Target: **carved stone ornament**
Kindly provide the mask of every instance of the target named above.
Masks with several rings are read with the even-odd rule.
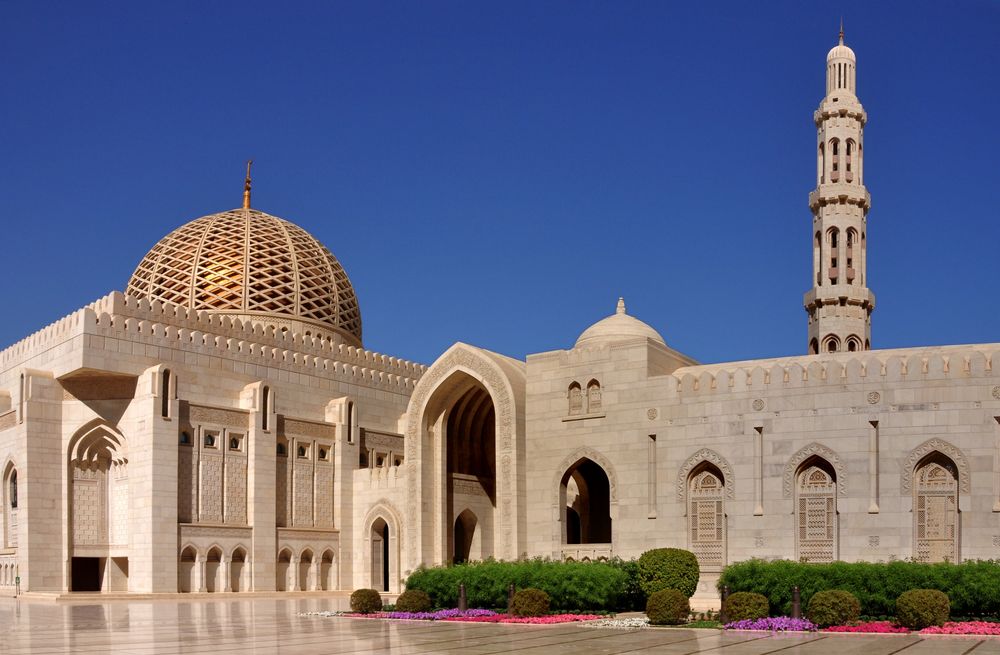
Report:
[[[867,396],[867,402],[872,405],[876,404],[880,402],[881,396],[878,391],[871,391]]]
[[[283,422],[284,432],[287,435],[307,436],[322,439],[334,440],[336,435],[336,429],[334,425],[330,424],[302,420],[285,418]]]
[[[655,420],[658,416],[658,410],[655,408],[651,408],[647,410],[647,418],[651,421]]]
[[[191,422],[197,424],[210,424],[234,427],[248,428],[249,422],[249,413],[220,408],[209,407],[194,405],[190,405],[189,416]]]
[[[933,438],[926,441],[910,452],[908,456],[902,461],[901,480],[901,493],[908,496],[911,491],[913,473],[918,463],[929,454],[936,451],[950,458],[955,464],[958,470],[960,492],[964,494],[970,493],[970,470],[967,459],[962,451],[953,445],[941,439]]]
[[[762,399],[755,399],[752,404],[753,409],[756,411],[762,411],[765,407],[765,401]]]
[[[847,479],[841,460],[835,452],[819,443],[814,442],[799,450],[790,458],[785,467],[783,478],[783,491],[785,497],[791,497],[794,488],[795,476],[801,464],[811,457],[816,456],[823,458],[833,467],[836,474],[839,495],[845,496],[847,491],[846,485]]]
[[[182,525],[180,529],[181,536],[181,540],[200,538],[249,538],[252,533],[252,528],[248,527],[244,528],[231,527],[202,526],[194,524]]]
[[[996,399],[1000,400],[1000,386],[994,386],[992,390],[992,396]]]
[[[734,498],[735,488],[735,479],[732,468],[728,461],[713,449],[703,448],[695,453],[685,461],[678,473],[676,485],[677,500],[686,504],[688,484],[688,479],[692,470],[702,462],[708,462],[716,466],[723,473],[726,496],[730,500]]]

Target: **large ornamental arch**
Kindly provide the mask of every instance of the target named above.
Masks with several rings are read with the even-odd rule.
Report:
[[[487,393],[495,411],[495,493],[494,556],[505,559],[517,558],[523,536],[518,523],[523,514],[516,505],[522,467],[518,465],[519,458],[523,458],[523,428],[524,364],[462,343],[455,343],[421,377],[408,403],[406,428],[407,516],[414,518],[406,533],[405,560],[410,568],[420,563],[446,561],[448,535],[454,521],[444,511],[446,503],[441,493],[446,484],[434,469],[433,460],[444,453],[434,451],[445,447],[429,425],[448,411],[448,404],[456,401],[465,388],[477,385]],[[420,520],[426,506],[432,506],[431,528],[427,529]]]

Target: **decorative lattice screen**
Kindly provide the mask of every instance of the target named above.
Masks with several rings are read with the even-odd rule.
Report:
[[[929,462],[918,468],[915,476],[916,482],[914,486],[915,557],[919,561],[926,562],[957,561],[958,487],[954,465]]]
[[[821,467],[813,465],[800,472],[797,487],[798,559],[813,562],[833,562],[837,555],[837,536],[836,485],[833,476]]]
[[[726,562],[725,541],[724,483],[720,475],[710,470],[705,470],[692,476],[689,483],[689,538],[691,550],[695,555],[701,567],[715,568],[724,566]]]

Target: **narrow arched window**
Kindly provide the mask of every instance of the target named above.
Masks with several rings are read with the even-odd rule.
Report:
[[[839,181],[840,161],[839,143],[839,139],[832,139],[830,143],[831,165],[831,182],[835,183]]]
[[[802,464],[798,469],[796,477],[797,548],[799,560],[817,563],[834,561],[837,556],[837,517],[836,494],[836,473],[832,466],[823,458],[813,457]]]
[[[809,349],[809,354],[815,355],[819,353],[819,347],[817,339],[813,338],[810,342]]]
[[[277,455],[282,456],[287,456],[287,449],[286,445],[282,443],[278,443],[276,449]]]
[[[568,394],[569,415],[578,415],[583,413],[583,397],[581,385],[574,381],[569,385]]]
[[[913,489],[914,497],[914,559],[923,562],[958,562],[959,554],[958,541],[959,529],[958,474],[954,461],[936,451],[922,459],[915,469]]]
[[[719,570],[726,562],[725,533],[725,480],[720,470],[706,461],[694,469],[688,480],[689,541],[691,549],[702,568]]]
[[[262,413],[262,429],[266,431],[269,429],[269,416],[271,412],[271,394],[268,386],[264,386],[262,390],[262,401],[261,405]]]
[[[346,427],[348,444],[354,442],[353,424],[354,422],[354,403],[349,401],[347,408]]]
[[[602,393],[600,384],[596,379],[589,382],[587,388],[588,413],[594,413],[602,411]]]
[[[839,284],[839,230],[836,228],[832,228],[828,231],[829,249],[829,266],[828,275],[831,284]]]
[[[171,375],[169,369],[163,369],[161,377],[161,417],[165,418],[169,417],[170,399]]]
[[[10,504],[11,509],[16,509],[18,505],[17,473],[15,469],[11,475],[9,488]]]

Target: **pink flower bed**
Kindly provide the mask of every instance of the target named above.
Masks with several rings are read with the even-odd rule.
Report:
[[[872,622],[866,622],[853,625],[832,626],[823,630],[827,632],[856,633],[882,633],[886,634],[893,633],[909,633],[907,628],[895,625],[888,621],[874,621]]]
[[[597,620],[603,617],[597,615],[575,614],[565,614],[551,615],[536,617],[519,617],[503,614],[497,614],[492,616],[466,617],[460,617],[444,619],[449,621],[495,623],[545,625],[581,621]]]
[[[980,621],[968,621],[966,622],[948,622],[941,626],[932,626],[924,629],[919,633],[926,634],[978,635],[1000,635],[1000,624]]]

